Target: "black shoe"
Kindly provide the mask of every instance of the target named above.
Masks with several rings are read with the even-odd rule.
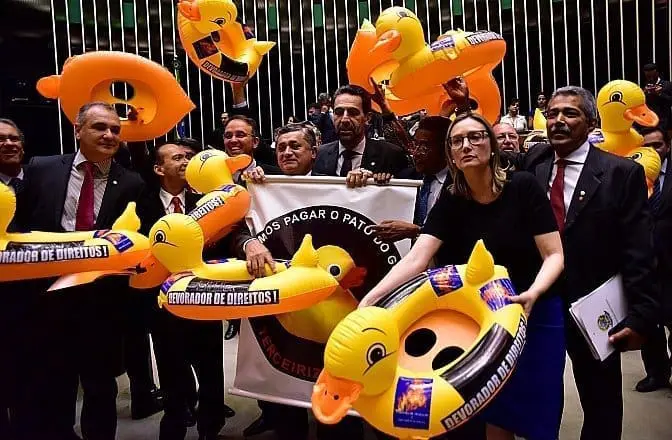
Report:
[[[647,376],[636,384],[636,391],[643,393],[647,393],[655,391],[661,389],[670,387],[669,379],[665,380]]]
[[[224,338],[226,340],[230,340],[234,338],[239,332],[240,326],[240,319],[235,319],[237,320],[233,320],[229,321],[227,329],[225,333]]]
[[[225,418],[233,418],[236,414],[234,410],[230,407],[228,405],[224,405],[224,407],[223,414]]]
[[[134,420],[140,420],[151,416],[163,410],[163,395],[158,388],[154,387],[150,392],[150,396],[145,399],[137,399],[131,398],[131,418]]]
[[[249,437],[258,435],[271,430],[272,428],[262,415],[248,426],[248,427],[244,429],[243,434],[244,437]]]

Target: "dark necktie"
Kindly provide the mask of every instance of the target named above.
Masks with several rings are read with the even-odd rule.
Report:
[[[180,198],[176,196],[171,200],[171,203],[173,207],[173,213],[183,214],[182,204]]]
[[[342,177],[346,177],[349,171],[352,171],[352,160],[358,153],[353,150],[347,150],[347,149],[342,152],[343,159],[343,163],[341,167],[340,174],[338,174]]]
[[[562,233],[564,228],[565,222],[564,183],[566,160],[560,159],[556,162],[557,168],[557,172],[551,187],[550,200],[552,208],[560,233]]]
[[[76,223],[75,227],[76,231],[88,231],[93,229],[94,225],[94,164],[87,161],[79,165],[84,172],[84,178],[80,192],[76,215]]]
[[[654,183],[652,194],[649,200],[649,204],[651,211],[654,215],[658,213],[660,207],[661,201],[661,193],[660,176]]]
[[[429,208],[429,196],[431,191],[431,187],[432,183],[435,179],[434,175],[424,177],[422,186],[421,186],[416,204],[414,220],[414,224],[419,226],[423,226],[426,220]]]
[[[9,181],[9,185],[14,191],[15,195],[19,195],[22,191],[24,187],[24,183],[22,179],[18,178],[13,178]]]

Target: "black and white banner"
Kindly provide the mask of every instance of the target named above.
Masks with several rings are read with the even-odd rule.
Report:
[[[374,236],[370,227],[384,220],[398,220],[412,222],[417,189],[421,182],[405,180],[394,181],[388,186],[373,185],[355,189],[347,188],[343,178],[327,177],[305,177],[269,176],[266,185],[249,185],[252,203],[247,223],[276,259],[290,259],[306,233],[312,234],[315,248],[326,245],[337,245],[349,253],[357,267],[366,268],[366,277],[362,286],[350,290],[359,301],[410,248],[410,240],[393,243],[384,242]],[[286,329],[277,318],[271,316],[242,321],[235,379],[231,393],[296,406],[310,407],[311,388],[322,368],[324,345],[295,335]]]

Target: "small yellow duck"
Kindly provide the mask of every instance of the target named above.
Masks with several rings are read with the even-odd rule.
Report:
[[[237,8],[232,0],[181,0],[178,4],[178,27],[181,40],[189,58],[203,71],[219,79],[231,82],[242,83],[246,81],[256,73],[264,55],[274,47],[275,43],[267,41],[259,41],[255,38],[247,39],[241,25],[236,22]]]
[[[659,154],[652,147],[639,147],[629,152],[627,157],[643,166],[647,182],[648,194],[649,198],[652,195],[654,183],[659,177],[662,166]]]
[[[505,268],[495,265],[492,256],[480,240],[474,248],[467,264],[460,266],[448,266],[421,274],[381,300],[378,307],[366,307],[355,310],[335,327],[326,345],[323,370],[314,387],[312,398],[313,413],[320,422],[330,424],[339,422],[352,407],[376,429],[400,439],[426,439],[440,435],[464,423],[484,407],[511,375],[525,340],[526,323],[522,307],[507,300],[514,293]],[[419,353],[412,340],[416,331],[439,333],[436,322],[443,322],[450,346],[430,347],[423,343],[424,351]],[[418,323],[442,311],[458,319],[432,320],[433,326],[418,327]],[[471,340],[452,336],[461,333],[462,326],[477,328]],[[426,367],[415,367],[418,358],[429,354]],[[484,374],[487,369],[501,374]]]
[[[276,273],[266,264],[266,277],[256,279],[248,273],[246,261],[240,260],[225,260],[215,263],[205,263],[202,259],[204,240],[203,232],[197,222],[187,215],[179,214],[168,214],[158,221],[150,232],[150,243],[152,254],[174,275],[164,283],[159,299],[159,304],[178,316],[190,319],[222,319],[243,318],[292,312],[309,307],[333,294],[338,288],[338,281],[318,264],[318,254],[312,245],[312,237],[307,235],[288,266],[283,264],[276,265]]]
[[[641,146],[644,138],[632,128],[633,121],[644,126],[654,126],[658,124],[658,116],[646,106],[644,93],[637,84],[623,80],[617,80],[607,83],[599,92],[596,100],[601,122],[602,142],[595,145],[604,150],[624,157],[632,150]]]

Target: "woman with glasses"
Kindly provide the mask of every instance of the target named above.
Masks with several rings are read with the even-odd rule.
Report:
[[[563,270],[563,252],[557,225],[548,199],[534,177],[524,172],[513,173],[510,180],[501,165],[498,145],[490,124],[477,114],[464,114],[456,118],[449,128],[446,139],[448,162],[453,181],[430,212],[421,234],[412,249],[362,301],[359,306],[374,305],[395,288],[426,269],[433,257],[439,266],[466,263],[476,242],[481,238],[497,264],[506,267],[518,295],[510,298],[512,302],[522,304],[529,319],[526,345],[515,372],[507,384],[478,419],[487,421],[487,440],[513,440],[515,434],[530,440],[556,440],[558,436],[563,400],[563,376],[565,352],[562,303],[560,297],[547,292]],[[447,434],[445,438],[478,438],[472,433],[458,431]],[[468,424],[473,429],[479,422]]]

